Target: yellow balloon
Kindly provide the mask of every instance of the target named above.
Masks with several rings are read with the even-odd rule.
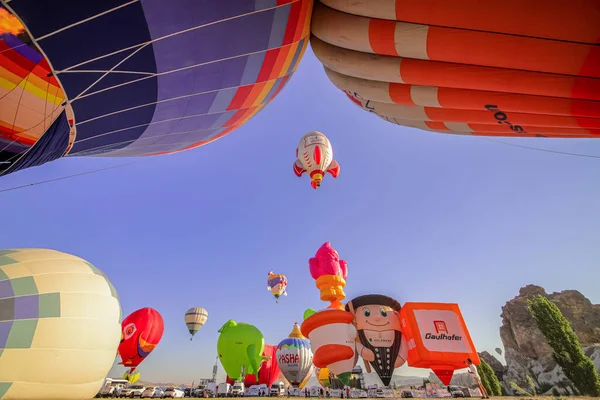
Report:
[[[117,293],[104,273],[86,261],[78,257],[57,251],[45,249],[11,249],[0,251],[0,313],[1,319],[0,328],[0,399],[76,399],[93,398],[101,387],[114,362],[121,335],[121,309]]]
[[[140,373],[137,369],[134,373],[130,374],[129,372],[125,372],[123,375],[123,379],[128,381],[131,385],[132,384],[138,381],[140,377]]]

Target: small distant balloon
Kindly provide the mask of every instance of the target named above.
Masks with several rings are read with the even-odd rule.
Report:
[[[286,292],[288,282],[286,276],[282,274],[275,274],[272,270],[268,274],[268,285],[267,289],[273,294],[276,299],[276,301],[278,304],[280,296],[287,296],[287,290]]]
[[[206,322],[208,318],[208,312],[206,309],[198,307],[192,307],[186,311],[184,319],[185,322],[190,334],[191,334],[190,341],[192,341],[193,337],[202,327]]]
[[[502,353],[502,349],[498,348],[496,348],[495,351],[500,355],[502,355],[503,351]]]

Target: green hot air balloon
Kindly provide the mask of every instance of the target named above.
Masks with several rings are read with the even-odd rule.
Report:
[[[264,336],[256,327],[250,324],[229,320],[221,327],[217,345],[218,354],[225,371],[229,377],[236,380],[244,378],[245,374],[254,374],[258,381],[258,374],[262,361],[266,358],[261,356],[264,349]]]

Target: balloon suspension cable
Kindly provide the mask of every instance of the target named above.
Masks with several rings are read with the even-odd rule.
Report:
[[[17,186],[4,189],[0,189],[0,193],[39,185],[53,182],[68,179],[75,177],[92,174],[93,173],[104,171],[112,169],[119,168],[124,166],[138,163],[145,160],[139,160],[133,162],[121,164],[117,165],[94,170],[84,172],[51,179],[43,181],[36,182],[24,185]]]
[[[572,156],[588,158],[593,158],[600,159],[600,155],[594,155],[578,153],[566,152],[554,150],[539,148],[528,146],[516,144],[488,138],[484,137],[486,140],[497,143],[509,146],[538,151],[543,152],[558,154]]]

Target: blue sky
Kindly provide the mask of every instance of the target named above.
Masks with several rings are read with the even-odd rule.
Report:
[[[330,82],[309,48],[295,75],[273,103],[237,131],[205,147],[173,155],[149,158],[125,167],[0,194],[4,211],[1,247],[48,247],[81,256],[106,272],[118,290],[125,315],[144,306],[156,308],[165,318],[165,332],[159,347],[139,366],[144,380],[181,382],[210,376],[216,355],[217,330],[229,319],[251,323],[263,331],[267,343],[274,344],[287,337],[295,321],[300,322],[305,309],[323,307],[306,263],[324,241],[330,241],[349,265],[348,298],[367,293],[383,293],[405,301],[458,302],[478,349],[491,351],[501,345],[499,334],[501,306],[525,284],[535,283],[551,291],[578,289],[595,303],[600,303],[596,282],[600,281],[598,234],[600,223],[600,160],[539,152],[498,144],[482,138],[431,133],[395,126],[358,109]],[[314,192],[305,176],[298,179],[291,170],[299,137],[312,130],[323,131],[331,140],[342,172],[336,181],[327,175],[320,189]],[[131,159],[68,158],[0,178],[1,189],[124,163]],[[505,141],[548,149],[600,155],[600,143],[593,140],[501,139]],[[193,305],[208,308],[209,321],[191,343],[183,319],[184,312]],[[290,295],[277,304],[265,287],[268,270],[288,275]],[[428,375],[429,371],[400,369],[400,374]],[[124,369],[117,366],[110,373],[120,375]]]

